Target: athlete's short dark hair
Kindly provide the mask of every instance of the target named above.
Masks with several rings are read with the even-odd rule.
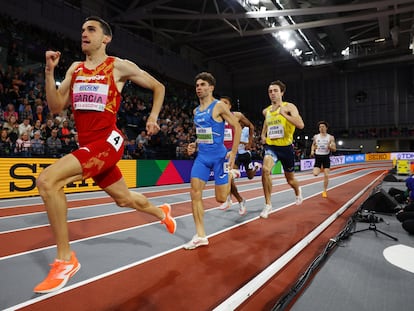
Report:
[[[281,92],[284,93],[286,90],[286,86],[282,81],[278,80],[271,82],[270,85],[278,85],[279,87]]]
[[[329,128],[329,124],[325,121],[319,121],[317,124],[318,129],[320,125],[323,124],[328,128]]]
[[[202,72],[198,74],[197,74],[194,80],[195,84],[196,82],[196,81],[200,79],[206,81],[211,85],[215,86],[216,84],[216,80],[212,74],[208,72]]]
[[[232,104],[232,102],[231,97],[227,96],[220,96],[220,99],[226,99],[230,104],[231,106]]]
[[[100,17],[96,16],[90,16],[85,19],[85,23],[87,21],[96,21],[100,23],[102,29],[104,34],[108,36],[112,37],[112,31],[110,25],[105,20]]]

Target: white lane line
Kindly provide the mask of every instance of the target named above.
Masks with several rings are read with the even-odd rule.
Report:
[[[278,272],[309,244],[324,230],[331,224],[350,206],[370,188],[382,175],[380,175],[349,201],[340,208],[333,214],[311,232],[303,239],[295,245],[288,251],[250,281],[246,285],[241,288],[215,308],[214,311],[223,311],[234,310],[250,297],[262,286]]]

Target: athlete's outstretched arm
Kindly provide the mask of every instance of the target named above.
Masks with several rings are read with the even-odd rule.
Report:
[[[119,77],[121,83],[125,83],[128,79],[129,80],[136,84],[153,92],[153,103],[151,112],[147,120],[147,131],[149,135],[155,135],[159,130],[159,125],[157,124],[157,120],[164,101],[165,93],[165,86],[151,75],[147,72],[138,67],[136,64],[128,60],[121,59],[117,58],[115,64],[116,76]]]
[[[253,145],[253,140],[255,128],[253,124],[243,113],[239,112],[240,113],[239,120],[242,125],[245,126],[249,127],[249,141],[247,145],[246,144],[246,149],[250,149]]]
[[[72,74],[77,63],[73,63],[66,73],[64,80],[61,83],[57,89],[54,75],[54,71],[59,61],[61,53],[58,51],[46,51],[45,56],[46,60],[45,69],[45,86],[46,98],[49,109],[53,114],[60,113],[70,102],[70,86]]]

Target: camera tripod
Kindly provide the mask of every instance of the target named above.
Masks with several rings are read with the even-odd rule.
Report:
[[[359,232],[367,231],[371,230],[375,232],[375,234],[380,233],[394,240],[394,241],[398,241],[398,238],[395,237],[378,229],[377,228],[375,223],[377,218],[374,214],[375,213],[371,211],[369,216],[368,217],[369,221],[370,219],[369,227],[364,229],[358,230],[352,232],[352,235]]]

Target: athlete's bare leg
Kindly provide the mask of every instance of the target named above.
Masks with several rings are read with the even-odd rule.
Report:
[[[37,186],[45,206],[53,233],[56,241],[57,249],[57,259],[68,260],[70,259],[71,253],[69,243],[69,239],[67,221],[67,205],[66,196],[63,190],[64,186],[69,183],[82,180],[82,169],[80,164],[76,157],[71,154],[68,154],[53,164],[49,166],[41,173],[37,179]]]
[[[236,184],[235,186],[235,182],[233,178],[231,182],[231,194],[234,195],[238,202],[240,203],[244,200],[243,199],[239,193]]]
[[[320,172],[321,169],[318,167],[314,167],[313,170],[313,174],[314,176],[318,176]]]
[[[205,237],[206,235],[204,225],[204,210],[203,206],[202,197],[203,190],[205,186],[205,182],[198,178],[191,178],[191,193],[192,207],[193,217],[196,229],[196,232],[199,237]],[[228,185],[223,185],[226,186]]]
[[[294,190],[296,196],[300,195],[299,184],[296,178],[295,177],[294,172],[285,172],[285,176],[288,183]]]
[[[267,155],[266,154],[263,161],[262,174],[262,182],[265,200],[265,204],[271,205],[271,199],[272,185],[271,172],[273,165],[274,167],[274,162],[271,156]]]
[[[326,192],[328,187],[329,181],[329,177],[330,169],[324,169],[324,191]]]
[[[123,177],[120,180],[109,186],[104,189],[114,200],[118,206],[122,207],[126,207],[130,208],[153,215],[161,220],[165,217],[164,212],[159,208],[152,204],[143,194],[136,192],[130,191],[127,186]]]

